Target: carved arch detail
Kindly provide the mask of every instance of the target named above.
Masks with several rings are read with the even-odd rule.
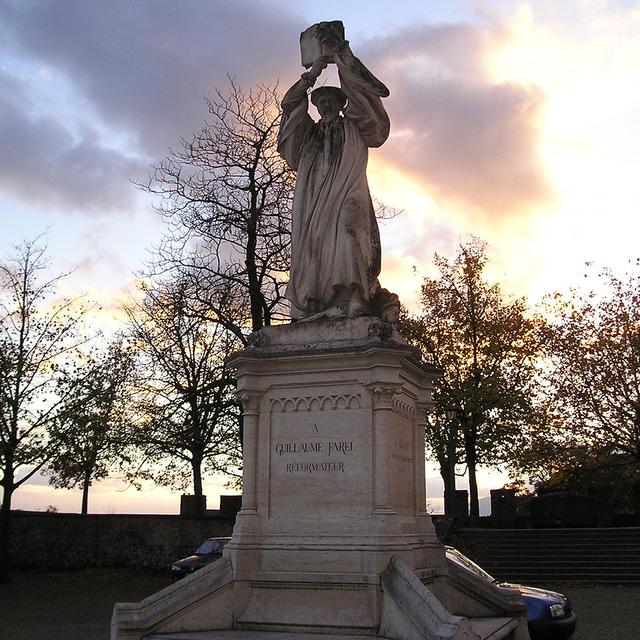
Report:
[[[346,393],[344,394],[328,395],[306,396],[271,399],[270,409],[272,413],[280,412],[284,413],[295,412],[323,411],[332,410],[352,410],[361,408],[361,397],[359,393],[353,394]]]
[[[395,397],[393,400],[392,410],[393,408],[394,413],[398,414],[405,418],[409,419],[413,419],[415,416],[415,408],[414,404],[409,401],[405,398],[399,397]]]

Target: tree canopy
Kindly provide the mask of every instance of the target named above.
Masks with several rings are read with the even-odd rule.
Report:
[[[538,420],[536,402],[539,360],[542,348],[541,319],[529,316],[525,299],[507,299],[498,283],[489,283],[485,276],[486,244],[474,238],[460,244],[458,254],[452,261],[436,254],[434,262],[439,272],[438,278],[424,278],[422,289],[422,312],[417,316],[404,318],[403,331],[413,344],[419,347],[427,361],[442,371],[441,377],[435,381],[435,410],[428,420],[426,439],[428,448],[438,460],[446,491],[453,494],[453,470],[458,462],[467,464],[470,482],[471,516],[479,517],[479,508],[476,472],[478,465],[493,466],[508,463],[514,449],[522,439],[523,430]]]
[[[133,367],[133,355],[121,338],[117,337],[110,343],[94,349],[84,357],[71,377],[68,372],[63,372],[59,383],[62,388],[74,386],[73,397],[65,397],[60,415],[50,429],[59,445],[47,467],[51,485],[68,488],[82,487],[81,514],[87,514],[89,489],[93,481],[106,478],[118,463],[128,458],[131,441],[131,426],[129,421],[131,376]]]
[[[37,239],[19,245],[13,257],[0,263],[0,467],[3,498],[0,519],[0,581],[7,579],[7,550],[12,496],[17,489],[43,469],[59,449],[61,430],[53,431],[52,427],[64,419],[64,413],[76,404],[76,390],[83,380],[83,373],[77,370],[79,348],[87,341],[80,331],[80,322],[86,310],[77,299],[58,299],[56,288],[65,275],[47,277],[48,263],[45,249]]]
[[[606,269],[591,279],[592,285],[586,292],[573,290],[567,295],[557,294],[549,306],[551,321],[548,333],[550,364],[550,394],[557,419],[561,421],[565,435],[590,450],[594,456],[625,454],[640,469],[640,261],[636,261],[634,270],[621,279]]]
[[[143,287],[143,297],[138,303],[127,308],[129,319],[129,334],[137,355],[135,418],[133,439],[140,453],[131,477],[150,478],[160,484],[177,488],[186,486],[191,478],[196,498],[203,499],[202,476],[204,471],[238,475],[241,455],[240,434],[240,410],[235,398],[235,378],[225,361],[226,356],[241,345],[234,334],[209,318],[211,311],[197,301],[202,297],[193,291],[194,282],[181,280],[160,282]]]

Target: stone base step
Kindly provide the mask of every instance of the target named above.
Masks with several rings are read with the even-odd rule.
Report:
[[[296,633],[290,632],[272,632],[249,630],[216,630],[218,631],[180,632],[147,636],[144,640],[364,640],[388,640],[380,636],[373,636],[329,634]],[[517,625],[517,621],[507,617],[500,618],[474,618],[469,620],[474,631],[483,640],[507,640]]]
[[[365,637],[372,640],[386,640],[379,636],[364,636],[333,634],[322,634],[249,630],[218,630],[214,631],[188,632],[180,632],[165,634],[160,634],[147,636],[144,640],[361,640]]]
[[[495,617],[493,618],[470,618],[469,621],[474,632],[483,640],[501,640],[511,638],[514,631],[518,625],[518,621],[509,617]]]

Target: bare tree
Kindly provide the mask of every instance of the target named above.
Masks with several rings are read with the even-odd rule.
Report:
[[[67,488],[82,487],[81,514],[88,514],[88,494],[93,481],[105,478],[119,461],[126,461],[130,443],[130,433],[128,418],[130,403],[128,391],[132,369],[132,355],[120,338],[116,338],[101,351],[89,353],[71,376],[65,371],[59,382],[59,389],[73,388],[73,395],[63,393],[65,399],[61,406],[61,413],[51,429],[52,435],[59,441],[60,445],[47,467],[52,486]]]
[[[180,148],[154,167],[147,183],[139,185],[146,191],[160,197],[159,211],[169,225],[170,233],[158,250],[153,270],[156,275],[168,272],[179,273],[181,279],[198,279],[198,286],[194,288],[214,315],[214,319],[246,344],[248,329],[255,331],[270,324],[284,314],[282,305],[290,258],[290,214],[294,182],[293,175],[277,152],[276,143],[280,118],[278,97],[274,86],[260,86],[252,91],[244,92],[233,78],[229,78],[228,94],[218,93],[208,102],[210,120],[188,140],[182,140]],[[216,303],[233,298],[234,317],[227,316],[229,305],[220,307]],[[216,292],[207,298],[206,291]]]
[[[8,544],[12,497],[16,490],[41,470],[58,451],[60,441],[51,428],[60,418],[65,402],[71,399],[81,379],[75,370],[78,347],[85,341],[79,334],[79,322],[84,312],[77,299],[55,302],[55,289],[63,275],[47,279],[45,273],[48,267],[45,250],[34,240],[17,247],[15,256],[0,265],[0,457],[3,497],[0,515],[0,581],[8,580]],[[70,383],[61,386],[59,382],[64,372]]]
[[[144,298],[137,304],[128,308],[129,331],[138,359],[136,388],[137,406],[133,438],[142,455],[130,476],[152,479],[161,484],[174,487],[186,487],[190,477],[198,504],[202,504],[202,477],[205,472],[217,472],[239,476],[241,450],[239,429],[240,411],[235,398],[235,376],[225,362],[225,356],[242,345],[234,334],[212,319],[213,313],[196,300],[201,297],[193,289],[193,282],[181,280],[158,283],[143,288]]]

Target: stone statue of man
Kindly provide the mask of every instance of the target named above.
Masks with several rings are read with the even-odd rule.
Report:
[[[290,281],[285,295],[292,304],[292,320],[377,315],[384,318],[383,307],[389,307],[389,293],[381,289],[378,280],[381,261],[380,237],[366,178],[368,148],[381,146],[388,137],[390,124],[381,99],[390,93],[352,53],[346,40],[329,43],[334,53],[317,57],[310,68],[286,93],[282,102],[283,113],[278,143],[278,151],[297,174],[292,220],[292,257]],[[320,120],[315,123],[308,113],[308,92],[329,62],[337,64],[341,87],[323,86],[312,91],[310,96],[320,115]]]

